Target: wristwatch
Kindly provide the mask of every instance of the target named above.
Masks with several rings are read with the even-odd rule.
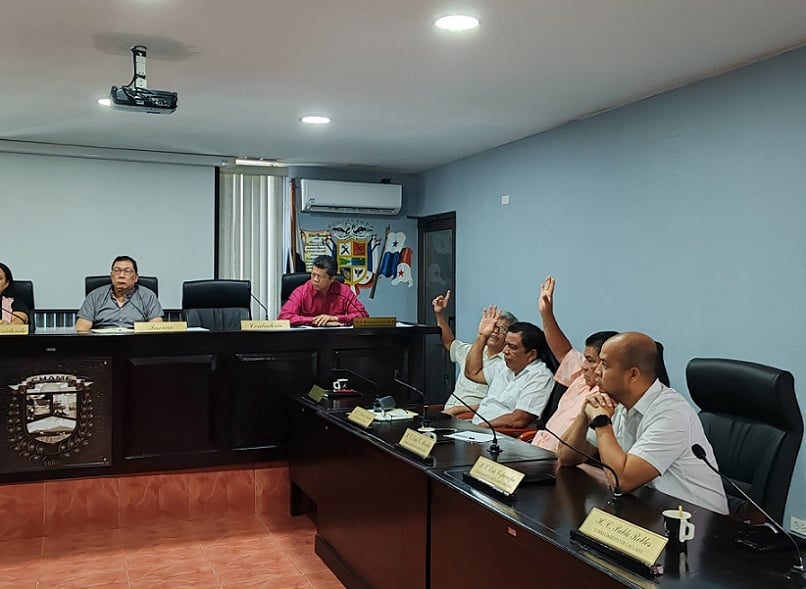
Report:
[[[589,427],[593,430],[597,429],[597,428],[613,424],[609,416],[603,414],[595,417],[591,420]]]

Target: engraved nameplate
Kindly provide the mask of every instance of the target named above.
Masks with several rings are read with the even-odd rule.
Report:
[[[138,333],[165,332],[174,332],[187,331],[187,321],[173,321],[169,322],[134,322],[134,331]]]
[[[636,525],[596,508],[593,508],[579,529],[581,533],[619,552],[650,566],[654,564],[668,541],[666,537]]]
[[[504,465],[495,462],[480,455],[468,474],[472,477],[484,482],[492,486],[496,489],[507,495],[512,495],[515,491],[525,475],[525,474]]]
[[[399,443],[400,446],[420,457],[424,459],[429,457],[431,451],[436,443],[436,439],[424,434],[411,429],[407,428]]]
[[[355,407],[347,416],[348,420],[364,428],[368,428],[375,418],[375,413],[361,407]]]
[[[282,320],[241,320],[240,325],[242,331],[263,331],[286,330],[290,330],[290,321],[286,319]]]

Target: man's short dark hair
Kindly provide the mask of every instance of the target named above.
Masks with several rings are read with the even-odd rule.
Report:
[[[132,265],[135,273],[139,274],[137,262],[131,257],[126,255],[117,256],[113,261],[112,268],[118,262],[130,262]]]
[[[543,352],[548,349],[546,339],[542,330],[534,324],[527,322],[516,322],[509,325],[508,332],[520,334],[522,343],[527,353],[532,350],[536,350],[538,357],[542,357]]]
[[[606,341],[619,333],[615,331],[601,331],[591,334],[585,341],[585,347],[590,347],[596,349],[597,354],[601,352],[601,348]]]
[[[337,266],[335,261],[333,257],[326,255],[321,255],[314,258],[313,262],[313,266],[322,269],[326,270],[327,274],[331,277],[335,276],[337,271]]]

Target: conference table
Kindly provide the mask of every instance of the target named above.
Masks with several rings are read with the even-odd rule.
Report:
[[[373,423],[367,430],[345,419],[349,408],[324,401],[316,403],[302,395],[289,400],[293,435],[290,454],[291,512],[312,511],[317,527],[315,551],[349,589],[461,588],[557,586],[574,587],[670,587],[737,588],[805,587],[803,576],[790,571],[795,550],[761,553],[741,549],[734,541],[745,524],[645,487],[615,499],[601,471],[593,466],[560,467],[551,453],[511,438],[501,437],[498,462],[523,472],[548,471],[556,477],[552,482],[522,483],[511,501],[504,501],[467,483],[465,475],[479,456],[490,457],[488,445],[455,441],[436,444],[429,460],[422,460],[396,445],[406,428],[417,428],[419,420]],[[662,511],[680,506],[691,513],[697,532],[683,553],[667,547],[658,559],[664,574],[652,578],[571,537],[593,507],[660,534],[664,534]],[[431,424],[437,427],[482,431],[466,421],[452,419]]]
[[[230,466],[286,459],[289,434],[284,396],[307,391],[315,384],[327,387],[339,368],[361,373],[381,387],[392,386],[394,373],[418,385],[422,384],[424,335],[438,333],[437,327],[399,324],[392,328],[298,328],[274,331],[213,331],[197,330],[157,333],[75,333],[71,330],[42,330],[30,335],[0,337],[0,457],[0,484]]]

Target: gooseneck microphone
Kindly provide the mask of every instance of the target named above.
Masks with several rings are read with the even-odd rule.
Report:
[[[622,492],[619,479],[614,469],[601,461],[569,444],[554,432],[547,428],[545,422],[538,418],[537,423],[537,427],[538,431],[545,431],[558,440],[563,445],[602,468],[608,471],[613,476],[615,484],[613,491],[613,496],[616,498],[622,497]]]
[[[266,315],[266,319],[268,320],[269,316],[269,312],[266,306],[251,292],[250,293],[250,297],[264,310]]]
[[[427,416],[427,411],[429,407],[425,394],[423,392],[398,378],[399,371],[396,369],[394,372],[393,380],[397,383],[412,391],[416,392],[422,399],[422,408],[423,413],[421,419],[421,425],[420,429],[426,431],[430,428],[430,422]]]
[[[340,292],[336,293],[347,302],[350,308],[359,313],[363,317],[367,317],[368,313],[365,308],[359,307],[353,299],[345,295]]]
[[[378,386],[376,382],[348,368],[331,368],[331,372],[342,373],[348,373],[371,385],[375,391],[375,400],[379,399],[379,390]]]
[[[729,484],[764,516],[772,526],[785,535],[792,543],[795,549],[796,561],[792,566],[793,570],[804,573],[804,565],[800,550],[796,542],[789,532],[786,530],[760,506],[744,491],[728,477],[724,475],[715,467],[711,464],[707,458],[706,452],[703,447],[698,444],[694,444],[691,448],[695,456],[702,461],[723,480]]]
[[[482,420],[489,428],[492,434],[493,438],[492,442],[488,450],[490,454],[496,458],[502,451],[499,445],[496,431],[490,422],[475,409],[474,409],[451,390],[448,396],[452,396],[471,412]],[[448,381],[448,378],[446,374],[445,379],[446,385]]]

